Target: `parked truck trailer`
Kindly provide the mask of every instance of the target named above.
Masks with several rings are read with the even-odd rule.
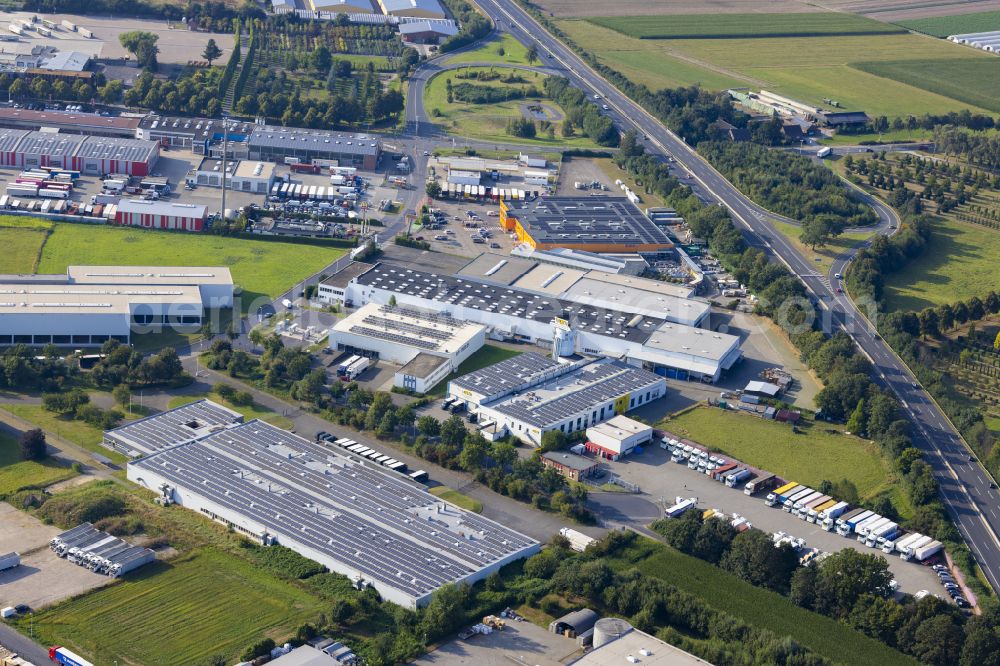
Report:
[[[9,552],[0,556],[0,571],[2,571],[13,568],[20,565],[20,555],[16,552]]]
[[[913,556],[916,560],[922,562],[943,550],[943,544],[939,541],[935,540],[923,546],[914,549]]]
[[[754,479],[747,481],[744,486],[744,493],[747,495],[752,495],[759,492],[767,491],[775,487],[780,480],[776,475],[764,472],[758,477]]]
[[[849,515],[837,521],[837,532],[842,536],[848,536],[853,533],[857,525],[862,522],[875,515],[873,511],[867,510],[858,510],[858,512],[853,512]]]
[[[748,468],[742,468],[728,474],[725,479],[725,484],[727,487],[734,488],[741,484],[753,476],[753,474]]]

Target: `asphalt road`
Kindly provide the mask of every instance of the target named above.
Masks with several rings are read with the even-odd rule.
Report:
[[[845,330],[873,362],[879,382],[897,395],[914,424],[914,443],[924,451],[927,461],[933,466],[947,508],[993,587],[1000,590],[1000,496],[983,468],[973,459],[954,427],[920,387],[906,367],[874,331],[870,323],[846,295],[838,292],[837,280],[819,273],[772,224],[776,217],[747,198],[676,135],[596,73],[585,62],[542,27],[513,0],[477,0],[501,31],[508,32],[527,45],[537,42],[543,65],[570,79],[598,103],[609,105],[607,113],[622,130],[637,129],[647,150],[656,155],[671,156],[692,175],[687,182],[702,200],[715,202],[728,208],[749,243],[785,265],[802,280],[819,304],[819,314],[825,331]],[[422,115],[422,105],[410,94],[407,104],[408,129],[417,137],[434,136],[436,131]],[[414,77],[425,82],[433,70],[426,65],[415,72]],[[835,262],[834,272],[842,272],[852,257],[846,256]],[[880,216],[889,213],[877,206]]]

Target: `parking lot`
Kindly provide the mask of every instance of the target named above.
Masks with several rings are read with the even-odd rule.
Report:
[[[835,552],[847,548],[886,557],[893,575],[905,592],[915,593],[923,589],[942,596],[943,590],[937,578],[929,567],[913,562],[904,562],[896,556],[884,556],[880,551],[863,546],[854,539],[840,536],[763,503],[766,492],[752,497],[744,494],[742,489],[733,489],[683,465],[671,462],[668,452],[655,445],[644,449],[641,454],[629,456],[617,462],[607,461],[601,464],[611,473],[630,483],[638,485],[644,493],[639,496],[621,493],[595,493],[596,510],[604,519],[627,524],[646,524],[651,512],[662,517],[664,508],[674,504],[677,497],[697,497],[699,510],[712,508],[727,514],[736,513],[747,518],[756,527],[768,533],[783,531],[792,536],[804,539],[807,547],[814,547],[826,552]]]
[[[78,566],[58,557],[48,546],[50,540],[62,530],[53,526],[45,525],[31,515],[17,510],[5,503],[0,503],[0,552],[18,551],[21,555],[21,565],[0,573],[0,605],[5,607],[24,604],[33,609],[38,609],[109,583],[114,579],[94,573],[84,567]]]
[[[28,48],[35,46],[52,46],[64,51],[77,51],[108,59],[124,58],[131,55],[120,45],[119,36],[123,33],[137,30],[151,32],[159,36],[157,60],[163,64],[186,64],[190,61],[202,60],[201,55],[209,39],[214,39],[223,52],[218,62],[225,63],[231,53],[235,39],[233,34],[188,31],[183,24],[172,24],[164,20],[159,20],[104,16],[83,16],[64,14],[50,14],[31,12],[6,12],[4,21],[25,20],[30,21],[33,16],[53,21],[59,26],[50,38],[28,31],[22,36],[20,44]],[[92,31],[94,38],[88,39],[78,32],[70,32],[60,25],[63,19]]]
[[[499,205],[495,202],[435,200],[433,208],[441,212],[439,227],[416,230],[414,235],[430,243],[432,250],[468,257],[474,257],[486,251],[509,254],[517,242],[504,232],[499,223]]]

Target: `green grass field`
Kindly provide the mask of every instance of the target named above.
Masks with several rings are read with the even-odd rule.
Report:
[[[865,440],[844,434],[829,424],[807,421],[799,427],[801,434],[793,433],[790,425],[718,408],[700,407],[660,423],[664,429],[720,451],[755,467],[767,470],[786,479],[814,486],[825,479],[836,481],[846,478],[854,482],[861,497],[871,496],[890,488],[890,469],[874,445]]]
[[[538,98],[517,99],[495,104],[474,104],[455,101],[447,102],[447,79],[452,79],[453,86],[464,81],[476,83],[474,79],[457,79],[456,70],[438,73],[425,86],[424,106],[433,121],[444,126],[453,134],[479,140],[534,145],[541,147],[568,147],[601,149],[587,137],[579,135],[569,138],[560,137],[560,122],[554,122],[556,136],[550,140],[542,132],[534,139],[516,138],[506,133],[505,129],[509,119],[522,117],[521,105],[535,103],[543,103],[563,113],[554,102]],[[524,89],[532,85],[541,91],[546,75],[522,69],[522,74],[527,82],[522,84],[506,84],[497,80],[490,81],[486,84],[492,87],[511,86]],[[508,67],[471,67],[461,70],[471,73],[493,69],[504,74]]]
[[[530,65],[527,58],[528,49],[509,33],[494,33],[482,41],[479,47],[450,57],[447,61],[449,64],[489,62],[498,64],[521,65]],[[501,47],[505,53],[501,56],[498,51]]]
[[[594,24],[614,30],[627,36],[643,39],[683,39],[773,37],[806,37],[838,35],[889,34],[905,32],[900,27],[852,14],[835,12],[825,13],[810,13],[694,14],[659,16],[639,16],[599,17],[586,19]]]
[[[115,584],[35,614],[33,620],[33,635],[45,644],[66,646],[99,664],[124,664],[189,665],[203,663],[210,656],[223,655],[228,663],[235,663],[241,652],[259,639],[268,636],[280,642],[293,634],[297,626],[326,609],[318,597],[298,587],[281,581],[241,559],[216,550],[204,549],[174,560],[168,564],[159,563],[148,565]],[[27,632],[27,620],[23,620],[21,629]]]
[[[486,344],[479,350],[466,359],[459,367],[457,371],[449,375],[433,388],[428,394],[434,396],[443,396],[447,389],[448,382],[458,377],[518,355],[522,352],[494,345]]]
[[[852,66],[865,72],[924,89],[978,107],[1000,113],[1000,58],[994,56],[986,58],[954,59],[945,61],[935,60],[912,60],[852,63]],[[975,51],[968,49],[971,54]]]
[[[18,443],[14,437],[0,431],[0,496],[13,493],[23,488],[35,487],[42,488],[57,482],[73,477],[77,474],[70,467],[60,464],[51,458],[39,462],[22,460]]]
[[[45,273],[62,273],[70,265],[104,264],[152,265],[229,266],[235,283],[243,288],[242,303],[245,312],[251,301],[260,296],[275,297],[302,279],[315,273],[344,254],[345,250],[290,243],[240,239],[203,234],[186,234],[66,223],[57,225],[43,248],[39,271]]]
[[[0,273],[15,274],[29,274],[35,271],[37,260],[48,233],[44,230],[20,228],[10,228],[0,227],[0,246],[5,247],[4,256],[0,258]]]
[[[944,38],[954,34],[971,33],[1000,30],[1000,11],[983,12],[898,21],[894,23],[909,29],[936,37]]]
[[[576,43],[587,46],[599,60],[634,80],[653,89],[698,83],[709,89],[740,87],[769,90],[792,97],[802,102],[823,106],[823,99],[835,99],[846,109],[861,109],[872,115],[902,116],[957,111],[971,107],[969,102],[942,94],[932,88],[899,81],[862,71],[852,66],[854,62],[935,61],[935,67],[944,67],[948,60],[989,60],[995,56],[926,36],[911,34],[727,39],[638,39],[585,20],[566,19],[556,22]],[[986,112],[987,108],[974,106],[969,110]]]
[[[825,246],[814,249],[800,242],[799,239],[802,231],[801,227],[785,223],[773,221],[774,225],[779,231],[793,242],[801,253],[812,261],[818,271],[827,274],[837,256],[847,251],[859,243],[874,235],[870,232],[845,232],[830,240]]]
[[[483,508],[481,503],[477,500],[445,486],[438,486],[428,490],[433,495],[462,508],[477,513],[481,513]]]
[[[294,426],[293,422],[286,417],[256,403],[247,406],[237,405],[223,399],[213,392],[212,394],[202,393],[203,394],[176,396],[168,401],[168,408],[172,409],[204,398],[208,398],[238,412],[244,416],[245,421],[259,419],[277,427],[287,430],[292,430]]]
[[[981,296],[990,288],[1000,282],[1000,233],[975,225],[944,218],[936,224],[926,250],[919,256],[908,261],[903,268],[885,276],[885,294],[887,310],[920,310],[928,306],[955,302],[976,295]]]
[[[748,624],[770,630],[779,636],[789,635],[797,642],[839,664],[855,666],[884,666],[890,664],[917,664],[914,660],[893,649],[850,628],[841,622],[800,608],[781,595],[749,584],[709,563],[650,540],[641,537],[633,547],[612,560],[611,566],[617,570],[635,567],[648,576],[658,578],[705,601],[709,604],[740,619]]]
[[[6,410],[23,419],[32,423],[42,429],[47,433],[51,433],[63,438],[89,451],[99,454],[116,462],[121,463],[127,460],[125,456],[105,447],[101,443],[103,439],[103,431],[82,421],[65,418],[46,410],[40,405],[17,403],[0,404],[0,409]]]

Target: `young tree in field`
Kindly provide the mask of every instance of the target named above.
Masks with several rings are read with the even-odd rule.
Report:
[[[119,41],[124,48],[135,56],[139,66],[151,70],[155,70],[157,66],[157,57],[159,50],[157,45],[158,35],[149,32],[141,31],[129,31],[119,35]]]
[[[131,392],[129,386],[123,383],[116,386],[112,391],[112,395],[116,402],[123,407],[127,407],[130,403],[131,397]]]
[[[539,60],[537,44],[533,43],[529,47],[526,54],[526,58],[529,63],[532,64]]]
[[[39,429],[34,429],[23,432],[21,436],[19,442],[22,457],[24,460],[35,461],[44,459],[47,455],[46,448],[46,441],[44,432]]]
[[[223,55],[223,51],[219,47],[214,39],[209,39],[201,56],[211,65],[211,63],[219,58]]]

